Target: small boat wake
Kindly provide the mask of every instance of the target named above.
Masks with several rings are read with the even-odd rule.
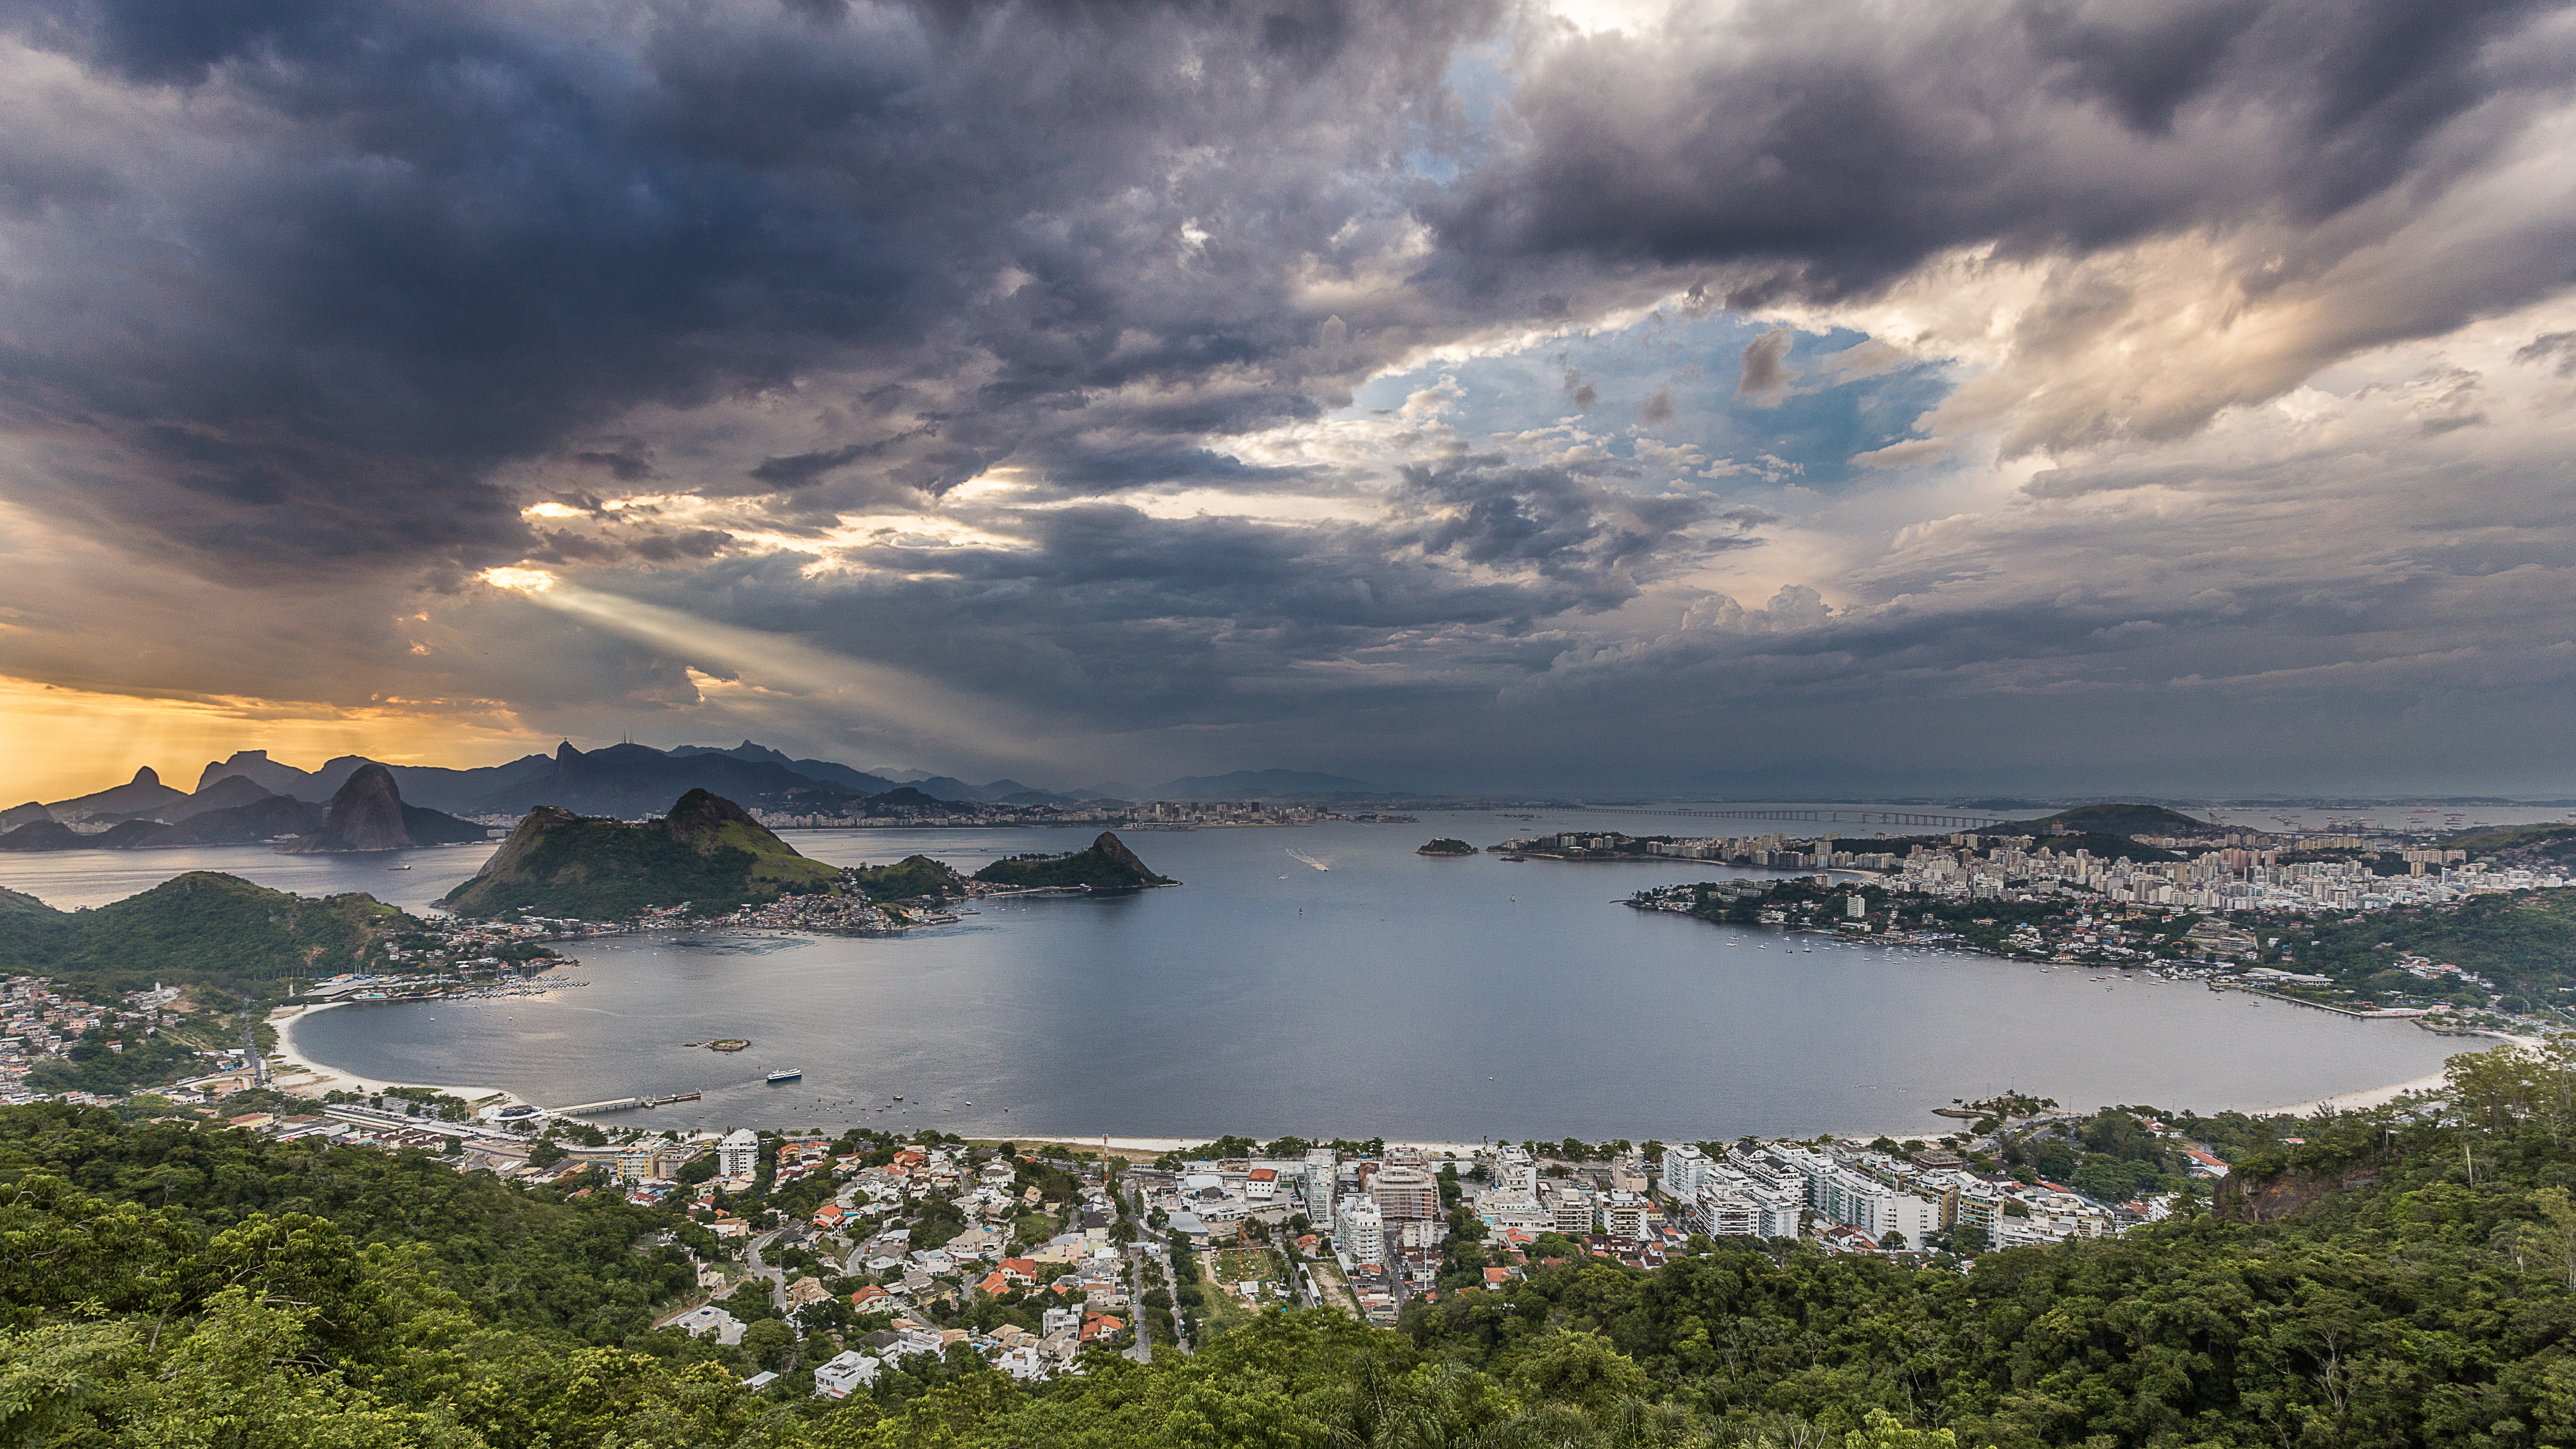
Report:
[[[1318,871],[1329,871],[1329,865],[1326,860],[1320,859],[1290,847],[1285,853]]]

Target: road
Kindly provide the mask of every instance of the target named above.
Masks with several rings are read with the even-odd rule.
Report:
[[[746,1242],[745,1257],[751,1275],[766,1279],[771,1285],[772,1305],[783,1313],[787,1306],[785,1294],[786,1276],[783,1269],[764,1263],[760,1250],[778,1237],[784,1229],[773,1229],[753,1236]]]
[[[1167,1239],[1145,1224],[1146,1203],[1143,1189],[1138,1188],[1132,1205],[1139,1236],[1129,1250],[1134,1325],[1136,1342],[1126,1355],[1139,1361],[1150,1361],[1151,1351],[1145,1320],[1147,1310],[1143,1300],[1147,1285],[1142,1267],[1150,1256],[1160,1258],[1168,1293],[1175,1289],[1178,1281],[1172,1276]],[[1185,1354],[1193,1351],[1180,1325],[1180,1314],[1175,1310],[1174,1317],[1177,1350]]]

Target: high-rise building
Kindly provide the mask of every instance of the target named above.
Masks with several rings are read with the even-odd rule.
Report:
[[[1438,1180],[1423,1166],[1406,1163],[1391,1162],[1374,1174],[1369,1190],[1384,1220],[1438,1220],[1442,1215]]]
[[[1304,1210],[1314,1231],[1329,1236],[1334,1230],[1334,1199],[1337,1158],[1330,1148],[1319,1148],[1308,1151],[1303,1185]]]
[[[1355,1195],[1342,1200],[1335,1209],[1335,1240],[1354,1264],[1384,1265],[1387,1261],[1383,1221],[1377,1203],[1365,1196]]]
[[[1494,1174],[1495,1185],[1502,1189],[1536,1194],[1538,1177],[1535,1161],[1527,1151],[1517,1147],[1503,1146],[1497,1150]]]
[[[1662,1190],[1669,1200],[1686,1205],[1696,1201],[1700,1184],[1712,1166],[1711,1159],[1697,1147],[1685,1144],[1667,1147],[1661,1159]]]
[[[719,1175],[725,1177],[748,1177],[757,1174],[759,1147],[757,1135],[749,1128],[737,1128],[722,1138],[717,1145]]]
[[[1588,1235],[1594,1229],[1594,1204],[1592,1192],[1582,1189],[1560,1187],[1548,1200],[1555,1231],[1570,1235]]]

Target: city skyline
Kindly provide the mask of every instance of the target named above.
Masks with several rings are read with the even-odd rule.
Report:
[[[1859,5],[1282,4],[1185,9],[953,5],[229,7],[219,16],[36,0],[0,17],[0,392],[0,736],[19,798],[63,799],[154,765],[173,783],[237,749],[467,767],[574,742],[731,745],[1057,788],[1281,767],[1434,793],[2566,796],[2576,672],[2569,463],[2576,406],[2576,32],[2546,4],[1972,4],[1898,15]]]

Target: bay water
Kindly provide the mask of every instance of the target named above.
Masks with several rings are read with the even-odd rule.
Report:
[[[886,939],[699,930],[572,942],[552,990],[492,1001],[358,1004],[311,1012],[293,1027],[305,1058],[372,1081],[500,1087],[549,1106],[696,1091],[700,1101],[616,1116],[620,1125],[921,1128],[984,1136],[1204,1137],[1222,1133],[1451,1141],[1564,1137],[1684,1140],[1858,1131],[1931,1136],[1951,1126],[1930,1109],[2012,1087],[2083,1109],[2117,1102],[2210,1110],[2277,1106],[2419,1077],[2477,1042],[2148,978],[1709,924],[1618,904],[1640,887],[1749,873],[1699,862],[1588,864],[1420,857],[1415,848],[1440,834],[1476,844],[1563,828],[1751,832],[1758,825],[1552,811],[1424,813],[1417,824],[1124,832],[1122,838],[1181,887],[1125,895],[985,900],[959,922]],[[0,882],[63,907],[104,904],[188,869],[222,870],[305,895],[357,889],[420,910],[480,865],[488,846],[371,856],[292,857],[252,848],[38,855],[0,861]],[[999,855],[1080,848],[1095,831],[793,831],[798,850],[843,865],[928,853],[969,872]],[[693,1045],[722,1037],[754,1043],[733,1056]],[[765,1073],[785,1067],[802,1079],[770,1087]]]

